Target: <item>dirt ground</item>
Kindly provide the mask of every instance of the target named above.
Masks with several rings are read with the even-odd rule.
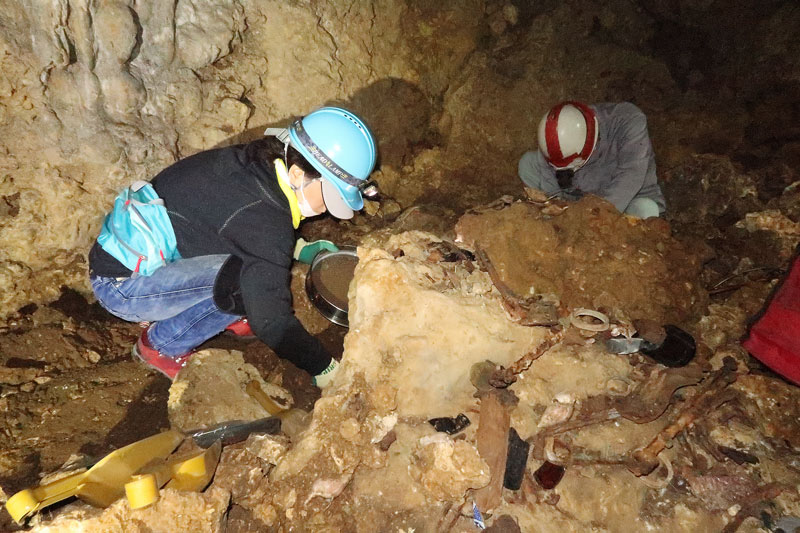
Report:
[[[131,359],[130,348],[140,332],[139,326],[119,320],[74,291],[64,290],[60,299],[46,306],[22,308],[18,317],[0,337],[0,486],[7,497],[26,487],[36,485],[44,474],[55,472],[66,463],[89,464],[113,450],[169,428],[167,401],[170,383],[167,378]],[[225,334],[207,342],[203,347],[242,350],[246,361],[256,366],[265,377],[281,374],[284,386],[291,390],[297,407],[310,410],[320,394],[306,373],[278,358],[262,343]],[[317,335],[335,356],[341,356],[344,329],[332,324]],[[0,515],[0,531],[21,530],[3,511]],[[239,524],[245,518],[234,509],[231,521]],[[47,514],[58,513],[58,505],[47,509]]]

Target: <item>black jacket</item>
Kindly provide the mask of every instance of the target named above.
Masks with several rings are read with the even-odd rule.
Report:
[[[279,355],[312,374],[319,374],[330,362],[330,356],[318,340],[309,334],[294,315],[291,307],[290,274],[295,237],[288,200],[280,189],[272,163],[257,160],[250,145],[246,144],[201,152],[179,161],[160,172],[151,182],[166,206],[175,232],[179,252],[183,258],[217,254],[231,254],[215,280],[214,301],[223,311],[239,315],[246,315],[255,334]],[[121,277],[132,275],[130,271],[95,243],[89,255],[91,274],[100,276]]]

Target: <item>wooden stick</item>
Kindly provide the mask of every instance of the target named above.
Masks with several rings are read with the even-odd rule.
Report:
[[[507,408],[501,401],[499,392],[492,391],[481,397],[479,426],[477,432],[477,445],[480,456],[489,464],[491,479],[489,484],[475,492],[475,502],[482,513],[488,512],[500,505],[506,466],[510,422],[510,415]]]

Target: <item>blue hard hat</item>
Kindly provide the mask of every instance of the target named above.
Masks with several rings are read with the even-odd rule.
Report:
[[[364,122],[354,114],[344,109],[336,107],[323,107],[312,112],[300,120],[294,122],[289,128],[289,136],[293,147],[319,171],[323,179],[333,185],[347,206],[354,211],[363,208],[363,200],[360,188],[366,181],[374,168],[377,156],[376,144],[372,134]]]

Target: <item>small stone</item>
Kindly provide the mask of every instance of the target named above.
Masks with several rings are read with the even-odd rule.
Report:
[[[386,452],[397,439],[396,431],[392,430],[384,436],[378,443],[379,449]]]
[[[340,432],[341,436],[347,440],[352,441],[355,439],[360,432],[360,425],[358,421],[354,418],[349,418],[343,422],[340,426]]]
[[[21,385],[20,386],[20,391],[28,393],[34,391],[37,385],[33,382],[28,382]]]
[[[93,364],[95,364],[99,362],[101,358],[100,354],[93,350],[89,350],[84,354],[84,358],[88,361]]]
[[[369,217],[375,216],[379,212],[381,205],[379,202],[369,200],[365,199],[364,202],[364,211]]]
[[[380,213],[382,217],[388,220],[393,220],[397,218],[402,211],[402,206],[397,202],[391,199],[384,199],[381,203]]]
[[[39,385],[44,384],[52,380],[52,378],[48,376],[41,376],[34,378],[34,382]]]

